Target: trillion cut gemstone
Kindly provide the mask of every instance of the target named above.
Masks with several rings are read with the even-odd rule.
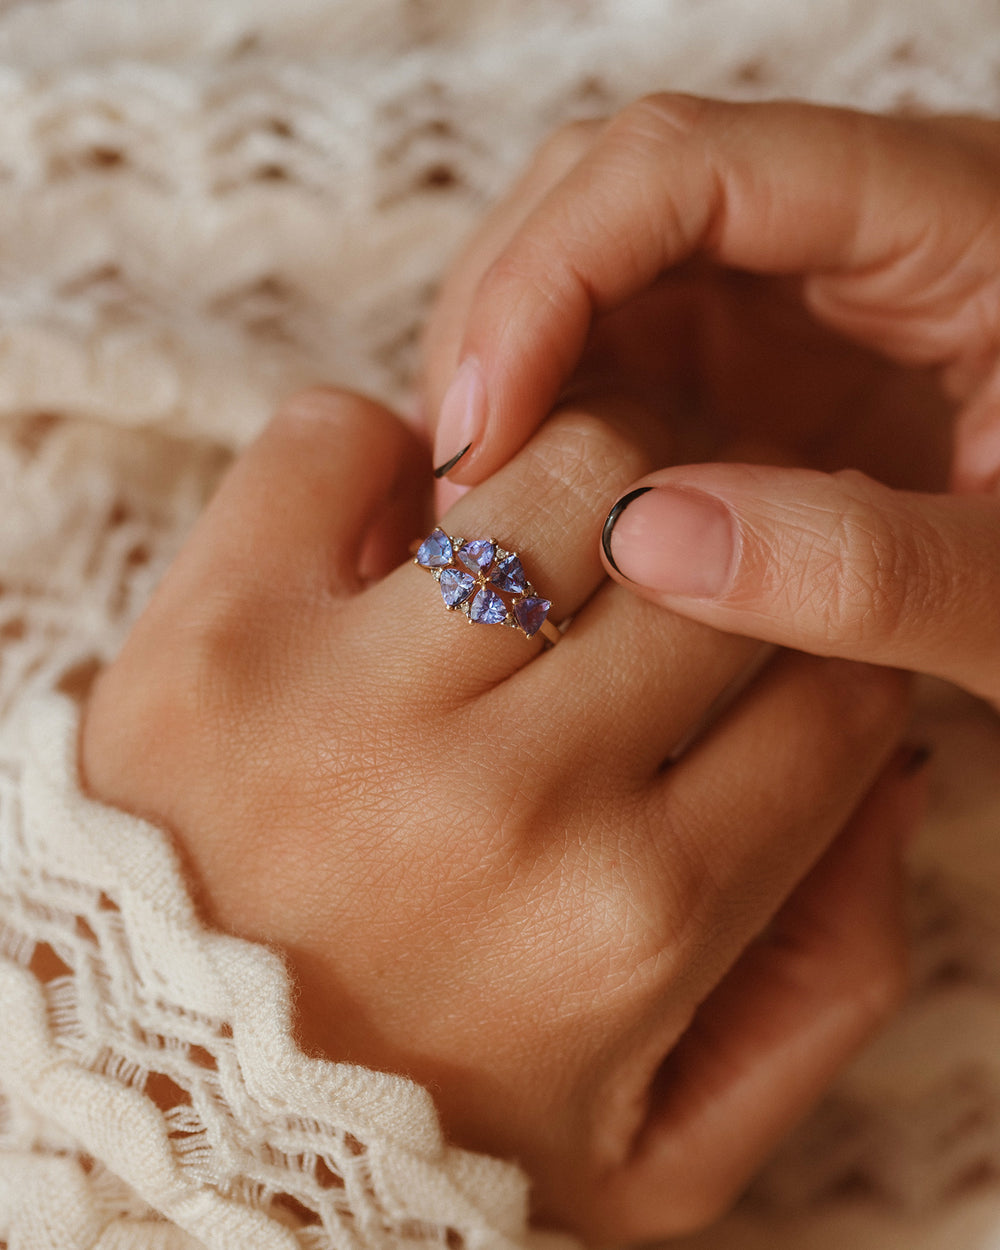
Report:
[[[451,564],[453,559],[453,547],[450,539],[440,528],[436,528],[418,549],[416,556],[417,563],[428,568],[440,568]]]
[[[465,543],[459,551],[458,556],[459,561],[474,574],[486,571],[492,564],[495,553],[495,544],[486,538]]]
[[[525,597],[514,602],[512,609],[515,619],[528,638],[532,637],[539,629],[546,619],[551,603],[543,598],[533,597]]]
[[[479,623],[501,623],[506,619],[507,610],[501,598],[491,590],[483,587],[473,600],[469,612],[470,619]]]
[[[468,574],[454,569],[445,569],[440,575],[439,584],[445,604],[451,607],[456,607],[465,602],[476,587],[476,580]]]
[[[499,562],[490,580],[497,588],[512,594],[523,594],[526,588],[526,579],[522,565],[516,554],[509,554]]]

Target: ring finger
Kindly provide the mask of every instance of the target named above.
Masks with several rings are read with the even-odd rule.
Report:
[[[538,713],[522,731],[528,737],[545,732],[548,719],[556,718],[564,756],[577,755],[598,737],[617,735],[635,748],[635,765],[644,771],[670,752],[756,653],[756,643],[726,636],[639,602],[606,581],[599,555],[601,525],[610,499],[649,460],[646,453],[595,413],[573,409],[556,414],[511,464],[458,502],[441,524],[450,538],[495,539],[505,550],[517,552],[534,587],[551,602],[550,620],[574,619],[558,649],[540,655],[541,641],[527,641],[520,630],[468,624],[459,611],[445,611],[442,590],[423,569],[405,566],[366,593],[366,638],[379,634],[388,684],[439,711],[490,694],[492,714],[502,717],[531,705]],[[644,415],[605,401],[599,405],[603,417],[627,425]],[[580,715],[567,715],[567,699],[580,699]],[[339,665],[347,662],[340,642]]]

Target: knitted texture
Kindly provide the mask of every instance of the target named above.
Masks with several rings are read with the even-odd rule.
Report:
[[[0,6],[0,833],[3,942],[0,982],[0,1246],[70,1248],[525,1244],[523,1181],[515,1171],[444,1147],[427,1096],[402,1081],[305,1059],[288,1032],[288,985],[277,955],[204,932],[196,922],[162,834],[82,800],[72,779],[72,717],[53,689],[77,693],[115,652],[233,453],[252,437],[280,398],[300,385],[332,380],[411,408],[420,324],[454,248],[557,123],[607,113],[644,91],[667,87],[746,98],[786,94],[877,109],[974,109],[1000,115],[1000,28],[994,0],[375,0],[170,0],[13,0]],[[1000,854],[982,834],[999,826],[1000,737],[993,720],[967,701],[933,689],[920,731],[940,748],[932,822],[914,852],[914,993],[902,1015],[768,1167],[736,1214],[690,1246],[811,1250],[1000,1247]],[[251,999],[260,1029],[244,1028]]]
[[[559,1239],[526,1233],[527,1179],[513,1166],[446,1146],[428,1093],[404,1078],[308,1058],[293,1046],[288,978],[279,957],[262,947],[204,930],[198,923],[167,841],[156,828],[84,798],[75,781],[77,720],[72,703],[53,697],[34,705],[18,770],[0,773],[0,953],[0,995],[7,1022],[0,1032],[0,1224],[10,1244],[60,1247],[114,1244],[184,1246],[235,1247],[473,1247],[558,1246]]]

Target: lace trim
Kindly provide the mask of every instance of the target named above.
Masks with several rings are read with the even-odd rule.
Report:
[[[404,1078],[307,1058],[292,1041],[289,982],[282,961],[269,950],[200,927],[171,849],[158,829],[83,798],[74,781],[76,718],[69,701],[54,697],[40,704],[31,718],[25,760],[0,774],[0,1002],[0,1090],[2,1094],[0,1228],[15,1218],[19,1194],[47,1192],[58,1173],[62,1203],[101,1223],[167,1220],[208,1246],[303,1247],[385,1246],[508,1247],[558,1243],[526,1229],[527,1181],[514,1166],[446,1146],[428,1093]],[[41,1222],[44,1205],[27,1218]]]

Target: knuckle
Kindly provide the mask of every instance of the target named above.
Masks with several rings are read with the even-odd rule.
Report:
[[[579,289],[579,277],[573,269],[565,263],[561,240],[553,239],[540,230],[524,227],[512,245],[505,248],[487,267],[480,284],[477,297],[484,302],[494,299],[503,300],[512,292],[518,294],[527,287],[542,304],[561,310],[571,304]],[[560,352],[557,341],[550,335],[549,350]],[[570,359],[559,362],[567,373],[573,363]]]
[[[334,439],[342,436],[345,427],[357,427],[365,430],[366,436],[379,436],[383,426],[392,425],[391,417],[381,406],[362,394],[331,386],[317,385],[295,392],[281,403],[270,424],[270,430],[293,439],[297,437],[308,438],[311,444],[320,434],[326,439]]]
[[[868,653],[893,641],[909,619],[934,607],[935,589],[943,581],[939,574],[940,544],[932,530],[915,514],[886,511],[872,497],[873,484],[864,474],[850,471],[835,474],[839,487],[847,491],[848,501],[831,523],[828,515],[804,523],[796,542],[806,549],[804,560],[794,548],[790,553],[791,565],[801,571],[791,588],[795,608],[805,608],[822,622],[831,640]]]
[[[156,818],[166,818],[169,796],[164,790],[183,763],[200,762],[204,710],[194,676],[197,665],[183,630],[174,630],[168,638],[158,638],[151,647],[141,630],[132,635],[121,654],[94,684],[85,714],[81,736],[81,759],[89,790],[99,798]]]
[[[829,611],[834,628],[851,643],[861,645],[887,640],[898,631],[904,609],[904,579],[899,576],[900,563],[905,559],[898,540],[876,517],[866,517],[862,520],[852,518],[843,520],[839,541],[844,554],[840,574],[830,588]]]
[[[710,101],[696,96],[672,92],[656,92],[642,96],[625,107],[611,123],[615,130],[658,145],[665,143],[689,142],[702,134],[711,106]]]
[[[229,756],[247,721],[246,708],[258,698],[274,709],[282,685],[277,679],[277,658],[273,640],[281,636],[280,603],[263,595],[238,572],[230,570],[211,586],[202,586],[196,600],[177,594],[136,632],[119,661],[111,668],[118,686],[128,686],[137,668],[142,669],[142,708],[132,710],[130,720],[143,732],[155,737],[163,730],[170,741],[190,744],[194,759],[205,748],[213,734],[220,738],[221,759]]]
[[[329,386],[314,386],[299,391],[284,399],[278,408],[274,418],[275,422],[311,422],[318,418],[324,420],[337,415],[348,396],[345,392]]]
[[[552,132],[541,144],[535,158],[535,165],[553,176],[560,176],[574,166],[590,148],[596,135],[605,123],[597,120],[578,120],[565,123]]]
[[[596,412],[574,406],[557,412],[546,424],[540,434],[529,446],[527,454],[536,460],[532,477],[547,477],[558,482],[560,489],[576,498],[590,510],[598,499],[603,503],[612,482],[629,482],[649,471],[648,458],[641,448],[613,428]]]

